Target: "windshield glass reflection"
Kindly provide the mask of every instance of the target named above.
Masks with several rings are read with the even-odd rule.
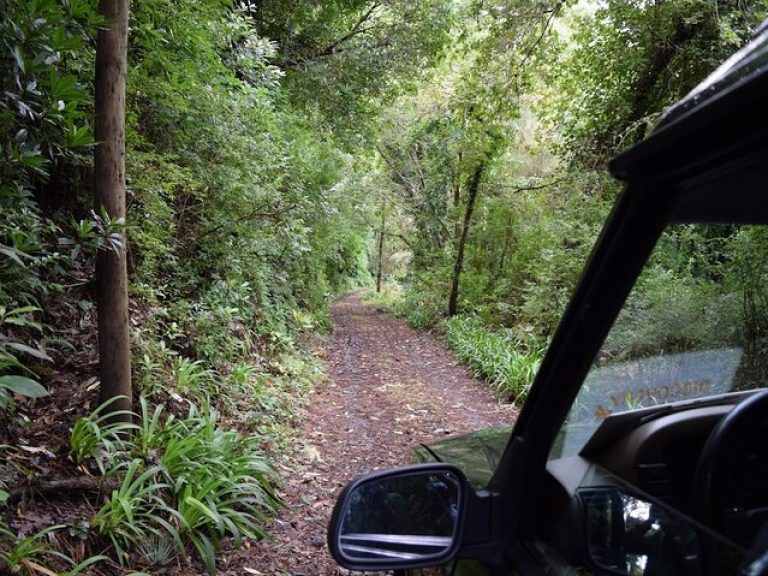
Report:
[[[768,232],[765,227],[726,225],[675,225],[665,232],[609,334],[570,412],[550,457],[557,457],[577,454],[601,422],[611,414],[763,387],[768,380],[768,266]]]

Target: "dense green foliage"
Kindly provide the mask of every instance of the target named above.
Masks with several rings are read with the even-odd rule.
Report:
[[[613,0],[592,13],[575,13],[569,21],[570,39],[554,54],[547,80],[551,87],[545,115],[557,127],[563,151],[582,165],[602,167],[615,152],[637,142],[649,132],[664,109],[683,96],[732,53],[747,41],[766,14],[766,4],[760,1],[747,3],[681,1],[650,3],[627,0]]]
[[[130,186],[136,191],[129,208],[129,222],[146,222],[132,233],[135,284],[148,300],[157,302],[155,335],[173,336],[172,348],[217,367],[248,352],[256,340],[274,335],[289,337],[294,327],[293,311],[321,312],[329,296],[339,291],[356,272],[360,235],[342,233],[342,215],[332,189],[341,177],[348,160],[328,139],[316,134],[304,119],[277,105],[279,72],[266,60],[275,50],[255,34],[243,13],[226,13],[218,2],[181,4],[139,3],[131,16],[139,22],[164,22],[162,32],[152,25],[138,26],[132,41],[131,55],[135,60],[129,87],[129,144],[135,141],[136,154],[129,155]],[[234,43],[252,51],[233,62],[221,58],[221,52]],[[202,28],[190,28],[188,20],[208,23]],[[174,40],[160,43],[158,34]],[[177,18],[179,12],[188,11],[188,18]],[[177,323],[176,335],[168,328]]]
[[[119,486],[90,521],[85,538],[100,542],[114,560],[160,566],[192,553],[212,572],[219,540],[263,537],[265,518],[276,505],[265,447],[280,448],[297,402],[320,377],[318,363],[302,346],[313,333],[329,328],[328,304],[335,295],[381,276],[395,287],[381,299],[421,329],[439,325],[457,356],[509,398],[522,399],[619,186],[604,173],[608,158],[647,135],[665,107],[683,95],[747,38],[768,11],[767,2],[611,0],[603,3],[514,0],[335,0],[330,2],[218,0],[135,0],[131,1],[127,99],[127,223],[92,210],[94,37],[100,22],[93,0],[0,0],[0,442],[3,454],[15,455],[21,432],[35,427],[35,410],[61,403],[62,417],[72,425],[72,461]],[[767,329],[765,279],[745,254],[766,241],[758,233],[723,230],[710,236],[684,229],[659,257],[628,305],[641,326],[607,342],[607,353],[685,349],[685,338],[711,343],[728,331],[725,319],[737,315],[746,347],[762,350]],[[127,232],[134,381],[144,401],[136,424],[117,425],[101,410],[78,420],[93,407],[94,259],[99,250],[114,249],[123,229]],[[49,532],[16,535],[0,522],[0,570],[47,557]],[[0,505],[8,499],[14,483],[36,473],[10,458],[0,460]],[[684,332],[684,310],[699,318],[700,334]],[[666,310],[670,288],[682,296],[682,309]],[[751,279],[745,292],[728,283],[736,276]]]
[[[628,300],[623,313],[605,344],[605,355],[617,359],[646,356],[662,350],[666,353],[682,352],[693,349],[727,348],[736,345],[744,352],[743,372],[765,364],[765,344],[768,339],[768,298],[766,269],[759,264],[768,250],[766,232],[760,227],[682,225],[670,229],[662,238],[651,261]]]
[[[763,388],[768,372],[768,278],[764,264],[768,250],[765,226],[698,224],[671,226],[665,231],[606,339],[591,372],[582,387],[567,419],[593,426],[612,412],[646,407],[723,392]],[[729,375],[727,380],[713,378],[717,383],[711,387],[701,387],[702,380],[690,376],[697,373],[716,374],[718,370]]]
[[[446,321],[446,341],[461,361],[468,365],[476,376],[486,378],[500,395],[514,400],[524,398],[543,357],[543,348],[535,336],[528,334],[516,334],[509,329],[503,334],[491,331],[475,318],[457,316]]]
[[[88,34],[98,22],[89,2],[76,1],[65,4],[50,0],[21,3],[0,2],[0,88],[3,95],[0,104],[0,266],[0,374],[24,374],[34,377],[33,364],[49,359],[42,347],[50,335],[40,319],[40,299],[61,293],[67,272],[74,272],[79,264],[80,250],[61,251],[62,244],[93,246],[98,243],[98,235],[92,227],[69,225],[87,209],[68,214],[54,214],[53,208],[77,205],[77,186],[83,182],[83,169],[88,162],[87,148],[92,142],[87,115],[92,104],[88,88],[80,79],[91,75],[93,56],[88,44]],[[63,232],[82,233],[76,241],[64,236]]]
[[[565,6],[518,2],[487,2],[465,5],[473,25],[463,23],[447,63],[434,78],[432,88],[416,96],[405,96],[392,108],[378,147],[392,184],[389,194],[406,207],[398,226],[413,256],[402,301],[395,306],[417,327],[437,326],[445,315],[466,314],[471,318],[449,321],[445,327],[449,342],[463,360],[498,386],[519,352],[511,342],[507,352],[492,334],[496,327],[533,335],[542,343],[552,334],[619,186],[605,174],[606,162],[616,153],[637,142],[651,130],[665,107],[682,97],[750,36],[768,12],[767,3],[691,2],[684,0],[660,3],[616,0],[603,4],[569,3]],[[660,305],[683,271],[660,267],[656,278],[649,279],[641,310]],[[712,291],[703,286],[685,286],[692,307],[700,306]],[[681,260],[693,259],[701,243],[680,243],[673,247]],[[473,195],[469,183],[480,167],[480,189]],[[452,283],[459,288],[456,309],[449,300]]]
[[[369,121],[382,103],[390,101],[404,90],[416,89],[425,70],[434,64],[448,40],[453,21],[452,3],[441,0],[425,0],[418,2],[403,0],[374,1],[366,0],[349,0],[314,3],[297,0],[265,0],[258,2],[242,2],[245,12],[256,24],[258,30],[277,44],[277,56],[273,62],[284,74],[289,96],[295,105],[316,112],[328,129],[343,136],[350,144],[356,144],[374,127]]]

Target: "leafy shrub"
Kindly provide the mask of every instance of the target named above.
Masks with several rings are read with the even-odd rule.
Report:
[[[415,288],[411,288],[406,294],[404,298],[396,305],[395,309],[397,314],[404,317],[408,322],[410,326],[416,329],[427,329],[435,326],[444,315],[446,306],[444,299],[435,297],[434,293],[427,291],[421,291]]]
[[[248,388],[256,373],[256,366],[244,362],[233,365],[228,376],[230,386],[239,391],[244,391]]]
[[[174,386],[180,393],[199,401],[206,398],[216,390],[217,383],[214,372],[210,368],[206,367],[206,363],[200,360],[193,361],[183,356],[177,356],[172,364],[172,373]]]
[[[147,331],[132,344],[135,350],[133,363],[135,372],[134,379],[141,394],[147,397],[154,397],[166,390],[166,382],[171,380],[170,367],[173,353],[163,340],[154,340],[150,332]]]
[[[186,417],[164,416],[164,407],[160,405],[150,412],[146,399],[141,398],[142,411],[132,437],[113,432],[102,425],[111,415],[82,418],[76,425],[76,429],[90,431],[79,436],[89,438],[75,453],[106,454],[102,460],[108,463],[105,475],[120,478],[120,485],[94,517],[93,526],[103,535],[109,538],[119,559],[124,562],[132,551],[144,550],[148,541],[172,543],[177,553],[186,554],[188,545],[192,547],[212,575],[215,571],[215,555],[220,539],[230,535],[238,545],[244,537],[258,539],[268,536],[262,525],[279,504],[271,484],[274,475],[261,452],[261,437],[243,436],[232,430],[221,429],[213,410],[201,411],[191,404]]]
[[[475,318],[458,316],[445,321],[446,337],[449,346],[457,355],[462,362],[468,364],[475,376],[485,378],[501,394],[512,398],[516,401],[523,401],[540,365],[543,355],[543,345],[534,337],[529,335],[517,337],[511,332],[505,335],[492,332]]]
[[[256,296],[249,282],[229,282],[217,281],[193,305],[193,316],[187,331],[190,336],[191,344],[196,352],[214,366],[233,361],[246,354],[252,345],[254,317],[253,302]]]
[[[390,312],[395,312],[402,301],[404,297],[402,287],[398,284],[384,283],[380,293],[373,290],[367,290],[364,296],[364,301],[372,304],[377,308]]]

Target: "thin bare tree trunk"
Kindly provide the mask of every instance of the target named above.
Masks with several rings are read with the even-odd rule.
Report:
[[[376,292],[380,293],[381,291],[383,264],[384,246],[385,226],[386,224],[384,208],[382,205],[382,210],[380,234],[378,248],[378,266],[376,282]]]
[[[485,162],[480,162],[475,168],[468,186],[468,197],[460,236],[457,247],[457,252],[452,275],[452,284],[448,309],[448,316],[451,317],[456,315],[458,311],[458,301],[460,281],[460,276],[462,271],[466,242],[481,181],[485,166]]]
[[[99,0],[99,13],[106,18],[107,24],[99,30],[97,38],[95,77],[95,137],[98,143],[95,150],[94,168],[95,205],[98,213],[103,207],[113,220],[125,219],[125,89],[127,60],[128,0]],[[128,313],[127,269],[124,233],[122,246],[99,250],[96,265],[96,279],[101,377],[100,402],[119,396],[125,397],[113,403],[112,409],[130,409],[132,404],[131,370]]]

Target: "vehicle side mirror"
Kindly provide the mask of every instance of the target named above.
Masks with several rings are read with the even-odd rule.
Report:
[[[462,472],[455,466],[443,464],[426,464],[376,472],[356,479],[343,490],[335,506],[328,532],[328,543],[331,554],[339,564],[351,570],[368,571],[410,569],[442,564],[451,560],[455,555],[459,547],[469,487]]]
[[[677,517],[660,504],[651,502],[617,488],[608,486],[583,489],[578,492],[584,516],[584,531],[589,562],[603,573],[608,573],[620,576],[638,576],[648,574],[703,574],[701,565],[702,543],[696,529],[685,520]],[[713,544],[710,550],[718,548]]]

